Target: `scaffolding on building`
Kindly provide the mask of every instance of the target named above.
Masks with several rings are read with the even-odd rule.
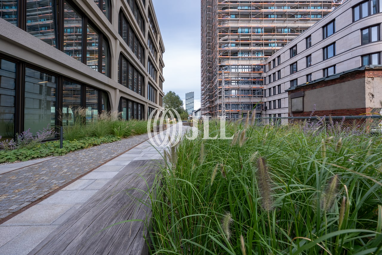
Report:
[[[202,78],[201,82],[202,102],[202,115],[214,117],[226,117],[232,119],[245,117],[255,111],[257,115],[261,115],[264,91],[262,74],[264,70],[264,62],[272,55],[329,13],[343,2],[328,0],[296,0],[292,1],[278,0],[245,1],[239,0],[202,0]]]

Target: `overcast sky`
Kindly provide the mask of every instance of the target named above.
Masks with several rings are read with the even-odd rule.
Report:
[[[187,92],[195,92],[195,109],[200,108],[200,65],[201,59],[200,46],[201,42],[200,37],[201,32],[200,23],[200,0],[153,0],[154,5],[165,47],[164,60],[165,64],[164,73],[165,80],[164,87],[164,92],[173,91],[177,94],[184,100]]]

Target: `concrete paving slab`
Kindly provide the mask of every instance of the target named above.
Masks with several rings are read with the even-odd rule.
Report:
[[[127,160],[113,160],[105,164],[105,166],[125,166],[129,164],[130,163],[130,159],[129,161]]]
[[[41,204],[52,204],[67,205],[67,204],[71,205],[78,204],[82,204],[84,203],[92,196],[98,191],[96,190],[86,190],[70,191],[66,191],[62,190],[48,198],[40,203]]]
[[[30,208],[18,215],[9,220],[3,224],[4,226],[11,225],[33,225],[50,224],[55,221],[59,218],[70,209],[74,206],[70,205],[53,205],[39,204]]]
[[[73,206],[60,217],[55,221],[51,224],[55,225],[59,225],[63,224],[63,222],[67,219],[76,211],[83,205],[81,204],[77,204]]]
[[[86,186],[86,190],[98,190],[100,189],[110,181],[110,179],[103,179],[105,180],[99,179],[101,180],[95,180],[92,184],[87,187]]]
[[[10,241],[1,247],[0,248],[0,254],[13,255],[26,255],[52,232],[58,225],[53,225],[51,226],[34,226],[30,227],[15,238]]]
[[[25,231],[30,227],[27,226],[11,226],[7,227],[0,227],[0,247],[4,245],[11,240],[15,238],[20,234]]]
[[[80,190],[84,189],[93,182],[95,181],[93,180],[78,180],[64,188],[63,190]]]
[[[124,167],[125,166],[109,166],[103,165],[105,166],[102,166],[93,171],[94,172],[117,172],[121,171]]]
[[[88,180],[107,179],[111,179],[120,172],[92,172],[79,179],[82,180]]]

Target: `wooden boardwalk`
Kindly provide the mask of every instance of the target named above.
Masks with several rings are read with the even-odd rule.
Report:
[[[148,254],[148,250],[145,238],[151,218],[150,200],[147,193],[151,188],[162,163],[160,160],[142,160],[138,161],[133,161],[127,166],[99,191],[72,216],[28,254],[52,254],[66,254],[70,255],[79,254],[113,254],[139,255]],[[129,220],[140,220],[119,224],[116,223]]]

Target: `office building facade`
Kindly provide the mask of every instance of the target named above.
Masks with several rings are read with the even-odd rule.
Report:
[[[363,1],[359,0],[348,0],[328,15],[268,59],[266,63],[266,71],[263,78],[266,82],[265,89],[266,95],[265,99],[266,109],[263,113],[264,117],[308,116],[313,112],[317,115],[328,116],[359,115],[372,113],[374,109],[378,114],[381,108],[382,90],[380,85],[382,81],[382,43],[381,39],[382,25],[382,0]]]
[[[186,102],[186,110],[190,116],[194,110],[194,92],[188,92],[190,93],[186,93],[185,98],[186,96],[185,104]]]
[[[121,119],[146,119],[151,110],[162,109],[163,85],[163,54],[165,50],[151,0],[105,0],[101,1],[53,0],[0,0],[0,137],[11,138],[27,129],[35,133],[45,127],[52,128],[73,123],[76,109],[82,108],[86,109],[86,121],[96,121],[101,112],[120,112]]]
[[[225,116],[231,119],[244,117],[255,109],[258,116],[262,114],[264,91],[264,62],[277,51],[283,47],[318,21],[330,13],[333,9],[341,4],[340,2],[323,0],[317,1],[261,1],[201,0],[201,29],[202,37],[201,47],[202,65],[201,82],[201,103],[202,115],[214,117]]]

